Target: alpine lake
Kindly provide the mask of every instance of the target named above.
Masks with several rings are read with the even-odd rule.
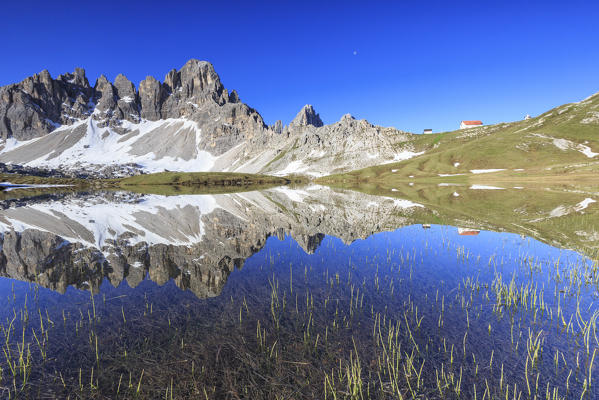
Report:
[[[394,188],[358,187],[353,190],[314,185],[213,194],[156,194],[119,191],[79,192],[57,189],[19,189],[0,192],[0,347],[1,398],[122,399],[586,399],[599,399],[599,341],[596,322],[599,316],[599,187],[516,187],[408,184]]]

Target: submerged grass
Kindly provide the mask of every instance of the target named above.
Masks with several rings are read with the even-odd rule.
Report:
[[[189,294],[150,286],[133,291],[122,288],[106,290],[99,294],[78,292],[70,302],[49,310],[36,284],[24,292],[6,293],[0,335],[3,349],[2,382],[7,397],[114,398],[264,398],[389,399],[444,398],[448,399],[595,398],[598,394],[593,378],[596,368],[598,312],[592,306],[599,293],[597,264],[581,258],[553,260],[523,251],[512,253],[499,250],[481,257],[442,235],[435,245],[428,242],[416,247],[374,247],[365,252],[350,250],[334,240],[325,240],[321,254],[300,256],[283,244],[258,254],[244,267],[251,269],[217,299],[198,300]]]

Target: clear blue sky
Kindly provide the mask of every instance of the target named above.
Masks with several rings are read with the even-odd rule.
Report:
[[[179,68],[191,57],[212,62],[226,87],[238,91],[242,100],[258,110],[269,124],[280,118],[287,124],[305,103],[313,104],[326,124],[334,122],[347,112],[377,124],[418,132],[431,127],[434,131],[456,129],[461,119],[480,119],[487,123],[521,119],[527,113],[535,115],[557,105],[582,99],[599,90],[599,6],[597,1],[540,1],[512,2],[508,1],[436,2],[423,1],[353,2],[306,1],[242,2],[142,2],[105,0],[100,2],[14,1],[3,3],[0,27],[2,42],[0,69],[0,85],[12,83],[47,68],[54,77],[80,66],[85,68],[91,84],[102,72],[111,79],[122,72],[136,84],[148,74],[162,80],[169,69]]]

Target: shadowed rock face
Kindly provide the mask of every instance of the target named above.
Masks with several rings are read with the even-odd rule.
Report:
[[[407,223],[412,210],[394,207],[393,199],[384,199],[376,208],[372,200],[377,197],[351,192],[337,192],[323,188],[304,191],[276,190],[228,195],[170,197],[107,193],[96,195],[66,195],[61,198],[20,203],[13,207],[0,210],[0,230],[4,232],[0,239],[0,274],[15,279],[34,282],[63,293],[70,284],[82,289],[92,286],[95,290],[106,277],[115,286],[126,280],[130,286],[137,286],[146,276],[161,285],[172,279],[181,289],[190,290],[200,297],[213,297],[220,293],[232,271],[243,266],[246,259],[262,249],[270,236],[281,239],[290,234],[307,253],[314,253],[327,233],[334,235],[348,243],[381,230],[394,229]],[[369,213],[368,224],[361,220]]]

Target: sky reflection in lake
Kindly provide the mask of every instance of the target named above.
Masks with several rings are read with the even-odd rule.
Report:
[[[2,380],[12,383],[12,391],[34,396],[132,396],[141,393],[148,398],[170,394],[179,399],[204,394],[209,398],[232,398],[231,391],[247,397],[274,398],[281,395],[307,399],[333,393],[359,393],[376,398],[420,396],[475,397],[534,396],[595,396],[597,392],[589,382],[597,366],[591,364],[598,344],[595,335],[597,276],[593,261],[573,251],[559,249],[522,235],[440,225],[412,224],[389,231],[364,234],[363,228],[338,220],[323,224],[323,230],[342,232],[339,237],[320,232],[313,220],[301,228],[254,217],[242,216],[215,206],[199,214],[206,246],[192,248],[175,244],[132,245],[116,236],[100,257],[86,245],[73,247],[43,233],[39,243],[53,242],[46,248],[45,267],[39,266],[39,282],[66,289],[64,295],[20,280],[0,278],[0,289],[5,298],[1,311],[6,353]],[[157,210],[166,218],[193,213],[190,203]],[[99,260],[92,269],[77,262],[76,254],[88,252]],[[133,250],[150,254],[138,265],[129,262]],[[127,259],[121,272],[113,267],[117,250]],[[407,222],[416,216],[409,209],[391,218]],[[212,260],[209,269],[191,265],[189,260]],[[390,223],[388,211],[384,221],[364,220],[365,227]],[[22,342],[29,346],[25,361],[21,361]],[[237,204],[226,196],[213,204]],[[257,202],[251,195],[240,200]],[[19,273],[31,276],[26,268]]]

